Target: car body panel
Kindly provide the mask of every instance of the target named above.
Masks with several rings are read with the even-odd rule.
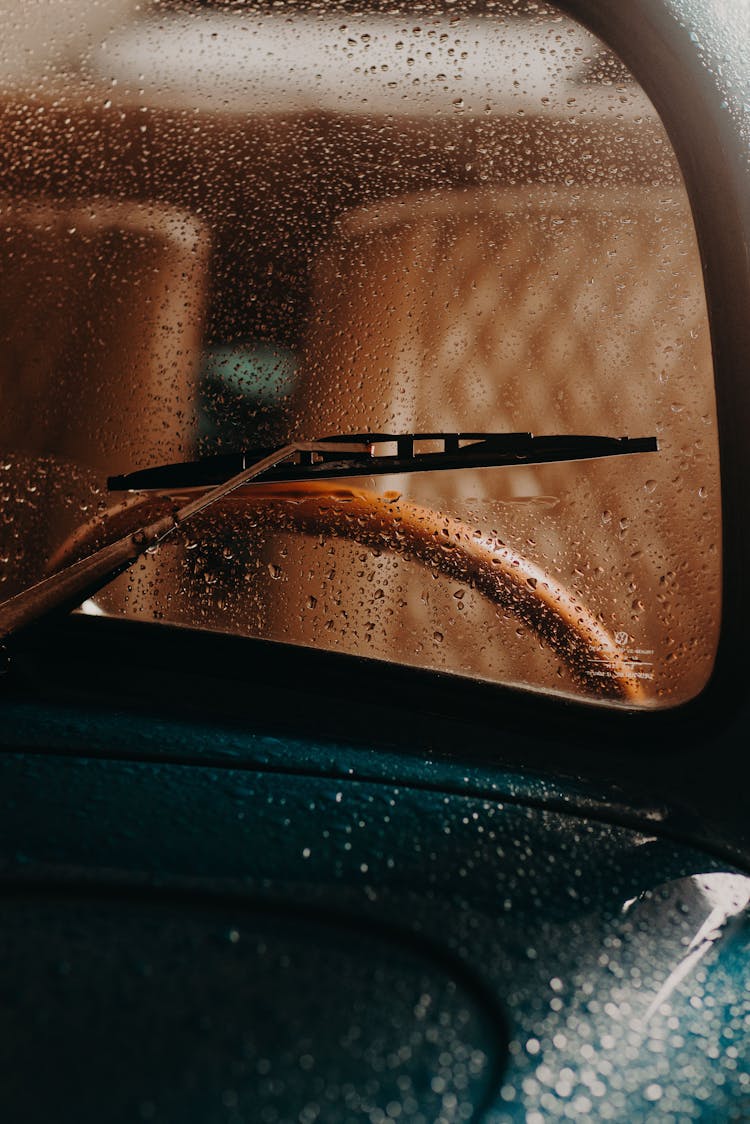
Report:
[[[42,1000],[28,981],[52,958],[76,966],[64,997],[49,989],[49,1019],[65,1023],[72,1042],[88,1043],[94,997],[115,984],[130,1000],[110,1041],[102,1042],[105,1075],[128,1027],[148,1039],[137,987],[128,983],[134,959],[145,958],[154,1013],[174,1010],[175,963],[185,974],[181,1019],[236,1028],[251,1045],[232,1071],[238,1111],[274,1110],[291,1120],[293,1106],[280,1094],[261,1098],[252,1061],[276,1041],[276,1074],[299,1096],[296,1040],[314,1038],[322,1087],[367,1086],[358,1055],[345,1063],[333,1045],[347,1031],[346,1006],[334,1007],[329,1040],[311,1013],[331,1005],[332,956],[353,989],[406,958],[398,987],[417,987],[450,1009],[445,1018],[476,1063],[472,1081],[443,1084],[446,1105],[430,1108],[430,1082],[408,1086],[425,1119],[523,1120],[577,1106],[578,1118],[650,1120],[655,1108],[681,1119],[742,1119],[750,1107],[743,1066],[745,1026],[750,1015],[744,984],[748,931],[741,918],[750,896],[750,879],[718,857],[665,837],[662,809],[642,808],[643,830],[607,823],[602,805],[587,815],[581,793],[515,773],[442,764],[400,769],[394,754],[137,716],[16,704],[12,739],[26,750],[1,757],[5,1007],[18,1027],[33,1028]],[[178,1032],[163,1080],[135,1054],[127,1089],[134,1102],[155,1105],[153,1119],[185,1118],[179,1095],[191,1065],[202,1073],[196,1120],[223,1119],[221,1105],[231,1050],[207,1062],[199,1042]],[[268,942],[287,958],[261,964],[266,991],[251,958],[227,992],[227,968],[211,949],[222,939],[229,959],[236,953],[230,931],[254,949]],[[289,1013],[269,1033],[231,1003],[246,974],[249,1001]],[[350,1019],[377,1043],[389,1022],[374,988],[364,1016],[353,1006]],[[107,1092],[93,1080],[78,1119],[97,1119]],[[367,1119],[365,1112],[333,1098],[322,1119]],[[203,987],[185,965],[189,940],[207,967]],[[436,1064],[427,1038],[414,1044],[416,1070]],[[372,1103],[395,1104],[393,1088],[385,1080]],[[86,948],[109,949],[109,975]],[[294,998],[322,986],[319,1004]],[[376,955],[379,939],[392,949]],[[17,1065],[31,1064],[21,1050]]]
[[[244,1035],[248,1024],[236,990],[251,973],[258,1010],[277,1002],[272,1036],[298,1080],[306,1029],[281,1042],[284,1009],[300,1012],[299,989],[341,984],[328,1040],[313,1000],[306,1006],[333,1088],[347,1079],[334,1046],[347,1019],[346,988],[391,979],[403,1005],[373,1000],[366,1017],[373,1036],[409,1025],[417,987],[439,999],[446,1019],[434,1029],[476,1059],[473,1075],[448,1061],[449,1083],[403,1069],[411,1084],[355,1115],[340,1097],[318,1107],[318,1119],[417,1119],[439,1094],[445,1119],[537,1122],[556,1118],[628,1120],[747,1120],[747,896],[750,838],[747,816],[747,678],[750,424],[750,109],[746,3],[661,0],[568,0],[563,6],[619,51],[658,108],[675,145],[694,210],[711,317],[720,429],[725,566],[722,638],[713,680],[698,699],[668,714],[611,712],[443,676],[225,638],[94,620],[59,623],[18,649],[1,689],[0,851],[6,955],[1,968],[7,1039],[23,1025],[30,1038],[15,1043],[18,1084],[6,1118],[50,1119],[49,1068],[33,1042],[53,1052],[56,1034],[87,1048],[94,1076],[100,1046],[105,1074],[130,1032],[145,1035],[140,1058],[161,1051],[170,1088],[184,1093],[198,1038],[173,1027],[180,1048],[164,1046],[169,1011]],[[238,1120],[258,1109],[256,1046],[227,1054],[220,1033],[197,1098],[178,1118]],[[162,1073],[146,1066],[149,1088],[122,1062],[141,1119],[174,1119],[174,1105],[153,1092]],[[101,1019],[101,989],[160,1017],[123,1022],[111,1039]],[[282,1120],[300,1119],[308,1104],[285,1107],[282,1093],[259,1106]],[[105,1088],[92,1079],[90,1118],[106,1118]],[[247,940],[255,950],[241,971],[224,967]],[[270,934],[289,962],[257,952]],[[34,1027],[47,1008],[54,1034],[36,1039]],[[418,1040],[426,1068],[434,1066],[433,1044]],[[128,987],[136,968],[151,985]],[[356,1062],[350,1082],[368,1079]],[[84,1119],[64,1107],[60,1119]]]

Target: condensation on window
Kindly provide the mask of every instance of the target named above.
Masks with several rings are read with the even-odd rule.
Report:
[[[582,27],[551,6],[537,2],[281,4],[43,0],[33,6],[7,3],[0,66],[0,484],[3,494],[0,587],[7,596],[177,497],[108,493],[109,474],[338,433],[480,432],[655,437],[659,451],[604,458],[339,480],[313,487],[248,487],[195,520],[84,604],[83,611],[300,644],[616,705],[670,706],[696,696],[709,678],[717,642],[721,592],[719,471],[711,352],[699,256],[687,196],[664,129],[647,98],[618,59]]]

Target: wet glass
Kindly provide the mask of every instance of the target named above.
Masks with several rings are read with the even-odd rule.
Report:
[[[720,621],[721,513],[712,363],[699,256],[685,189],[664,129],[649,101],[619,61],[584,29],[549,5],[511,2],[445,6],[149,3],[45,3],[10,8],[1,69],[0,359],[2,523],[0,589],[9,595],[108,534],[123,496],[106,492],[107,475],[207,454],[350,432],[475,431],[657,437],[658,452],[583,461],[334,481],[325,489],[246,490],[200,518],[86,603],[82,611],[291,642],[616,705],[670,706],[696,696],[711,674]]]

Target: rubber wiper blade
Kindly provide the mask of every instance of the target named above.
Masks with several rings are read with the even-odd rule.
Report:
[[[264,472],[256,482],[320,480],[364,476],[472,468],[489,468],[574,461],[659,451],[656,437],[616,437],[596,435],[534,435],[529,432],[507,433],[436,433],[415,432],[406,434],[368,433],[336,435],[322,439],[327,449],[299,450],[291,459]],[[114,491],[141,490],[177,490],[206,487],[217,484],[272,453],[271,448],[256,448],[241,452],[208,457],[193,461],[169,464],[109,477],[108,488]],[[365,447],[362,451],[343,448],[353,444]]]

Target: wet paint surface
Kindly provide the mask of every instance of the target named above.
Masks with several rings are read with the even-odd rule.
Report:
[[[162,1017],[174,1002],[168,974],[185,953],[172,947],[192,931],[201,949],[215,927],[273,939],[265,968],[280,1009],[299,1009],[299,997],[318,980],[321,1004],[338,1012],[304,1056],[318,1057],[322,1091],[342,1089],[341,1024],[363,1025],[347,1007],[346,996],[370,987],[366,1031],[388,1057],[411,1040],[415,991],[444,1006],[438,1034],[447,1033],[453,1046],[437,1053],[449,1068],[439,1089],[441,1115],[435,1115],[435,1087],[423,1076],[435,1063],[428,1040],[415,1041],[412,1056],[395,1064],[407,1084],[382,1104],[323,1099],[316,1120],[432,1119],[542,1122],[549,1119],[649,1120],[743,1120],[750,1113],[746,1045],[750,1006],[746,987],[748,878],[697,850],[660,838],[658,817],[648,834],[512,800],[396,784],[396,760],[384,760],[380,780],[313,775],[309,762],[326,747],[287,743],[284,772],[273,771],[273,745],[264,742],[270,760],[236,766],[97,759],[74,755],[72,739],[62,755],[8,752],[0,761],[0,831],[7,933],[19,935],[18,885],[51,919],[45,929],[54,933],[79,893],[107,892],[89,932],[98,949],[112,949],[112,977],[130,999],[122,949],[148,942],[156,906],[164,912],[165,957],[153,951],[149,995]],[[245,1025],[233,996],[210,986],[211,973],[227,973],[221,956],[195,953],[207,965],[206,988],[183,988],[216,1025]],[[241,1108],[259,1087],[251,1065],[235,1103],[224,1105],[222,1082],[210,1068],[200,1095],[214,1106],[202,1119],[253,1120]],[[33,947],[19,938],[4,968],[10,980],[23,977]],[[293,1042],[284,1088],[309,1089]],[[262,1106],[281,1120],[305,1119],[297,1092],[293,1116],[281,1097]],[[476,1059],[475,1073],[456,1077],[453,1048]],[[220,893],[226,914],[216,921],[206,897]],[[272,920],[288,909],[306,911],[299,922]],[[143,885],[156,889],[156,905],[137,898]],[[363,1070],[350,1063],[349,1085],[356,1087]],[[297,753],[308,776],[292,770]],[[399,1001],[410,1018],[392,1014]],[[401,1044],[385,1043],[383,1027]],[[386,964],[392,983],[377,972]]]
[[[2,1105],[8,1119],[55,1120],[61,1104],[80,1121],[147,1119],[184,1122],[391,1119],[396,1105],[413,1124],[469,1120],[494,1092],[503,1048],[502,1025],[482,994],[419,942],[405,942],[381,925],[365,926],[312,910],[261,906],[237,900],[220,902],[168,894],[108,894],[99,888],[95,892],[6,894],[2,904],[3,1000],[0,1027],[4,1048]],[[46,1081],[30,1087],[29,1075],[42,1062]]]

